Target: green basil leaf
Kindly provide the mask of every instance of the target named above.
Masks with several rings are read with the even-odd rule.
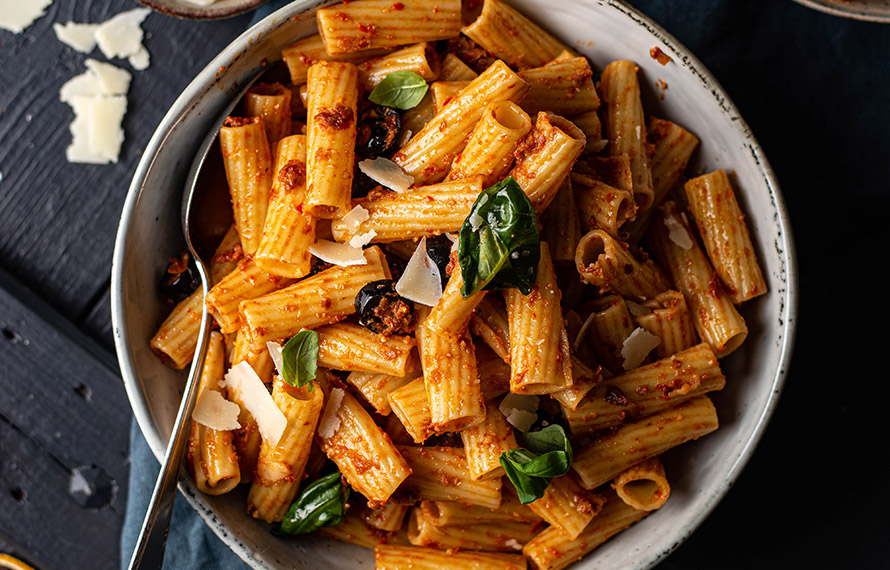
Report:
[[[273,526],[272,533],[278,536],[290,536],[309,533],[326,526],[335,526],[341,523],[345,515],[350,491],[348,486],[343,486],[339,471],[320,478],[306,487],[299,496],[290,506],[283,520]]]
[[[309,383],[316,378],[318,353],[318,333],[313,330],[304,330],[287,341],[282,349],[282,374],[284,381],[293,386],[301,387],[309,384],[311,392],[313,386]]]
[[[540,254],[540,238],[535,210],[526,194],[512,177],[508,177],[480,193],[460,231],[458,257],[464,282],[461,292],[464,298],[482,290],[494,290],[516,288],[526,295],[530,293],[535,282]]]
[[[526,447],[508,450],[500,455],[499,460],[510,480],[516,489],[522,504],[527,504],[541,497],[553,478],[567,475],[574,457],[571,445],[562,427],[554,424],[536,432],[516,433],[517,441]]]
[[[521,503],[522,504],[528,504],[542,497],[552,479],[528,476],[517,469],[515,464],[508,460],[506,456],[508,452],[503,452],[500,457],[499,460],[506,473],[508,478],[514,486]]]
[[[387,75],[372,91],[369,97],[370,101],[379,105],[405,110],[410,109],[418,105],[425,95],[429,87],[425,79],[418,74],[408,71],[397,71]]]
[[[574,455],[567,436],[562,426],[556,424],[552,424],[542,429],[534,432],[523,433],[519,432],[516,433],[517,441],[525,448],[536,454],[547,454],[551,452],[558,451],[563,452],[567,457],[570,464]]]

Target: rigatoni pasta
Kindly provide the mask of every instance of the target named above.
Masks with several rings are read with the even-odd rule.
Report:
[[[644,123],[645,84],[630,60],[606,65],[601,85],[593,82],[593,64],[501,0],[485,0],[465,26],[457,0],[358,0],[318,10],[319,35],[297,40],[282,51],[293,83],[254,85],[244,103],[246,119],[233,119],[225,129],[236,225],[213,263],[215,285],[205,300],[199,290],[178,305],[151,343],[173,366],[185,367],[192,355],[202,300],[215,316],[213,363],[204,372],[219,377],[222,334],[226,334],[229,364],[257,375],[254,387],[236,383],[219,392],[242,427],[221,433],[195,421],[190,455],[197,483],[207,493],[225,492],[247,482],[247,512],[284,532],[305,514],[307,495],[330,483],[338,490],[328,498],[341,512],[308,530],[376,550],[377,568],[562,568],[668,500],[670,485],[659,455],[717,428],[716,409],[706,395],[727,383],[717,359],[737,348],[746,332],[732,291],[767,290],[737,268],[754,263],[752,241],[739,239],[741,211],[722,170],[688,181],[689,214],[672,201],[654,209],[681,182],[698,138],[663,118]],[[267,439],[273,410],[285,419],[280,439]],[[689,215],[693,215],[709,254],[698,248]],[[256,406],[261,395],[273,402],[265,412]]]

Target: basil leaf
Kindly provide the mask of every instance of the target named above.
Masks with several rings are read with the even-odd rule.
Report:
[[[526,447],[508,450],[500,455],[499,460],[510,480],[516,489],[522,504],[527,504],[541,497],[553,478],[568,474],[573,458],[573,451],[563,428],[555,424],[536,432],[523,433],[516,432],[517,441]]]
[[[318,333],[313,330],[306,330],[299,333],[287,341],[282,349],[282,375],[285,382],[292,386],[297,386],[301,387],[309,384],[311,392],[312,386],[310,382],[316,378],[318,353]]]
[[[372,91],[369,97],[370,101],[379,105],[405,110],[410,109],[418,105],[425,95],[429,87],[425,79],[415,73],[408,71],[397,71],[387,75]]]
[[[336,472],[320,478],[306,487],[299,496],[290,506],[283,520],[273,526],[272,533],[278,536],[290,536],[309,533],[326,526],[335,526],[341,523],[345,515],[350,489],[342,484],[340,472]]]
[[[511,176],[481,192],[460,230],[458,257],[464,281],[461,292],[464,298],[482,290],[492,290],[516,288],[526,295],[530,293],[535,282],[540,254],[540,238],[535,210],[526,194]]]
[[[557,424],[552,424],[538,431],[525,433],[516,432],[517,441],[524,447],[536,454],[545,454],[555,451],[563,451],[571,464],[573,457],[573,452],[567,436],[562,426]]]

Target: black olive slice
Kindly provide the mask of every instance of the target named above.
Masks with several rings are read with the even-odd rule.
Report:
[[[356,156],[362,159],[372,158],[384,155],[395,147],[401,127],[401,120],[397,110],[390,107],[375,105],[362,112],[357,123]]]
[[[388,279],[368,283],[360,290],[355,299],[355,307],[360,317],[359,324],[375,333],[387,336],[399,333],[410,333],[413,320],[413,302],[398,295],[395,288],[395,281]]]
[[[174,303],[178,303],[193,293],[200,285],[200,278],[193,260],[189,254],[185,252],[178,257],[170,258],[167,270],[159,286],[160,294]]]

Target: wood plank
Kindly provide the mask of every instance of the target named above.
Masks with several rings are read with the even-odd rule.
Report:
[[[180,92],[209,60],[246,28],[248,15],[209,24],[185,21],[153,13],[144,21],[145,42],[154,63],[145,71],[134,71],[122,60],[111,61],[133,72],[128,112],[124,120],[126,138],[118,165],[68,164],[64,152],[70,141],[68,126],[74,115],[68,106],[57,99],[60,86],[68,79],[83,72],[85,56],[58,42],[51,27],[54,22],[101,22],[117,13],[137,7],[131,0],[87,1],[57,0],[46,15],[19,36],[4,32],[0,60],[0,206],[0,265],[12,272],[71,320],[82,317],[107,285],[115,234],[126,191],[141,155],[156,126]],[[90,56],[104,61],[98,50]]]
[[[87,312],[85,317],[78,323],[81,328],[89,333],[93,339],[97,341],[102,347],[114,351],[113,326],[112,328],[110,305],[110,287],[106,287],[101,296]]]
[[[0,360],[3,364],[3,388],[0,392],[0,458],[0,535],[16,545],[18,554],[40,563],[41,568],[117,568],[119,564],[119,538],[125,505],[128,468],[128,440],[131,412],[113,358],[4,272],[0,271]],[[82,482],[77,476],[98,483],[98,492],[70,493],[71,486]]]

